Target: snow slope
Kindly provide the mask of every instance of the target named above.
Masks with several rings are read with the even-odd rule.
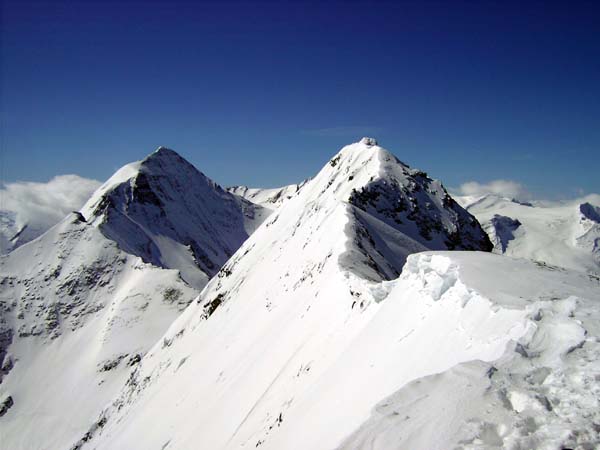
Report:
[[[456,252],[448,253],[422,253],[410,256],[402,275],[395,281],[371,284],[343,278],[322,289],[323,295],[263,300],[263,307],[251,298],[238,298],[238,303],[219,308],[206,320],[206,306],[194,303],[173,326],[132,378],[123,392],[98,418],[104,423],[95,434],[89,448],[256,448],[276,449],[335,448],[411,449],[484,448],[592,448],[600,442],[599,414],[600,337],[599,278],[492,254]]]
[[[144,160],[125,166],[96,191],[80,212],[73,213],[40,237],[0,258],[0,440],[4,449],[54,449],[66,446],[80,438],[96,415],[99,406],[112,399],[151,346],[160,338],[175,319],[261,220],[262,208],[224,191],[171,150],[160,148]]]
[[[39,238],[2,257],[0,264],[0,366],[0,405],[10,397],[12,405],[0,419],[0,434],[3,448],[18,449],[60,448],[80,435],[94,416],[98,405],[109,400],[124,382],[131,367],[135,365],[197,293],[181,280],[177,271],[157,268],[121,251],[114,242],[107,239],[93,226],[82,221],[80,215],[72,214]]]
[[[361,406],[338,410],[344,415],[332,425],[325,414],[313,417],[326,432],[302,421],[308,404],[331,408],[343,399],[331,396],[329,407],[314,399],[312,392],[335,371],[342,354],[359,344],[362,331],[377,317],[391,286],[386,281],[397,277],[409,254],[433,247],[492,248],[477,222],[449,198],[443,187],[421,172],[408,167],[368,138],[342,149],[301,191],[278,208],[260,228],[249,238],[143,360],[121,392],[90,425],[91,443],[80,441],[77,446],[96,448],[231,448],[263,446],[270,448],[332,448],[366,419],[372,405],[388,392],[384,389],[355,402]],[[502,320],[492,335],[499,343],[481,352],[495,358],[503,346],[520,328],[510,332],[519,313],[507,312],[499,315]],[[369,384],[366,374],[344,373],[335,377],[336,383],[355,385],[361,392]],[[447,359],[414,374],[421,376],[436,367],[446,368]],[[443,323],[441,312],[430,324]],[[367,359],[371,350],[361,352],[361,359]],[[290,434],[279,434],[290,423]],[[467,351],[460,358],[480,354]]]
[[[470,212],[476,216],[489,235],[495,247],[494,251],[512,256],[533,259],[557,266],[599,274],[600,270],[600,196],[592,195],[572,201],[559,203],[548,203],[536,202],[528,205],[493,195],[487,195],[479,198],[465,197],[457,197],[458,201]]]

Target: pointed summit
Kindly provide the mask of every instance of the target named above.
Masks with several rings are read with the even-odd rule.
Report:
[[[141,257],[143,261],[160,267],[179,269],[184,279],[197,288],[202,288],[207,282],[248,237],[248,231],[254,228],[253,219],[260,217],[260,208],[225,191],[176,152],[165,147],[160,147],[143,160],[126,165],[102,185],[81,210],[86,221],[98,226],[104,235],[115,242],[126,252]]]
[[[376,139],[369,137],[364,137],[358,142],[360,143],[367,146],[377,146],[378,144],[376,140]]]
[[[170,148],[164,146],[160,146],[151,154],[166,153],[172,153],[177,154],[177,152],[176,152]]]
[[[323,204],[330,203],[332,207],[340,202],[346,202],[407,236],[427,249],[438,250],[478,250],[489,251],[494,247],[475,218],[456,203],[439,181],[431,179],[424,171],[411,168],[385,149],[375,144],[373,138],[364,138],[360,141],[347,146],[340,150],[319,173],[316,177],[303,188],[307,201],[314,201]]]
[[[180,164],[186,166],[193,166],[178,153],[174,150],[163,146],[159,146],[155,151],[151,153],[145,158],[141,161],[141,165],[144,166],[149,164],[157,160],[165,162],[170,162],[175,165]]]

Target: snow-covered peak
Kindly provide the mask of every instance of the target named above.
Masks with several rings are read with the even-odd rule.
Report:
[[[145,184],[146,177],[159,177],[171,185],[169,190],[178,190],[185,186],[186,181],[193,179],[210,188],[216,188],[216,184],[207,178],[192,165],[173,150],[161,146],[142,160],[127,164],[115,172],[92,196],[82,209],[82,212],[87,219],[102,211],[97,211],[98,206],[106,196],[111,194],[120,186],[126,183],[136,186]]]
[[[155,151],[148,156],[148,158],[155,155],[169,155],[173,156],[174,155],[178,157],[180,156],[173,150],[167,147],[161,146],[159,146]]]
[[[159,267],[178,269],[187,282],[198,288],[202,288],[208,280],[240,246],[264,216],[262,208],[225,191],[174,151],[165,147],[160,147],[143,160],[129,164],[119,170],[93,194],[81,211],[87,221],[100,228],[104,235],[118,244],[121,249]]]
[[[372,140],[365,139],[345,147],[331,159],[319,173],[302,191],[299,197],[304,197],[304,201],[313,201],[323,205],[346,202],[366,212],[430,249],[451,249],[490,250],[492,245],[474,217],[457,204],[439,181],[429,178],[425,172],[411,168]]]
[[[363,137],[360,141],[360,143],[365,145],[368,146],[374,146],[378,145],[376,139],[369,137]]]

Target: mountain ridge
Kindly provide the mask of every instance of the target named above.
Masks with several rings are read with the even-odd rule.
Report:
[[[413,235],[403,234],[401,224],[386,223],[377,204],[361,209],[348,201],[356,190],[383,179],[408,200],[415,189],[402,193],[397,176],[404,175],[398,161],[374,143],[362,141],[346,147],[335,156],[295,195],[283,202],[229,260],[198,297],[174,323],[137,368],[132,380],[97,417],[107,423],[94,434],[93,445],[100,448],[136,445],[144,447],[152,442],[167,442],[166,429],[175,425],[170,418],[180,417],[173,408],[188,410],[198,397],[207,405],[205,412],[196,412],[196,419],[215,432],[204,435],[196,444],[208,448],[232,448],[238,445],[262,445],[295,403],[312,386],[300,380],[294,388],[287,381],[298,373],[303,381],[322,377],[386,301],[386,283],[397,277],[410,254],[428,249],[421,241],[441,246],[458,216],[444,206],[442,189],[419,190],[411,201],[418,206],[431,199],[430,211],[436,211],[447,220],[448,229],[442,226],[435,240],[427,241],[414,224],[409,229]],[[140,409],[147,402],[169,408],[163,427],[154,429],[143,441],[135,441],[135,426],[151,419],[153,407]],[[194,433],[194,423],[185,420],[177,425],[179,446],[185,448]],[[180,398],[174,388],[179,385],[189,386],[185,398]],[[168,398],[178,398],[177,407]],[[384,170],[387,164],[398,168]]]

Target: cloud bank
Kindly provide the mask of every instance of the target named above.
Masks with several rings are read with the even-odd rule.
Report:
[[[29,228],[34,228],[43,232],[57,223],[71,211],[80,209],[95,190],[100,186],[100,182],[75,175],[61,175],[53,178],[47,183],[19,181],[5,184],[0,191],[0,211],[14,218],[14,225],[17,230],[27,224]]]
[[[458,190],[459,195],[472,196],[481,196],[489,194],[492,194],[513,199],[523,200],[527,200],[531,198],[531,195],[523,185],[515,181],[509,180],[497,179],[484,184],[473,181],[467,182],[461,185]]]

